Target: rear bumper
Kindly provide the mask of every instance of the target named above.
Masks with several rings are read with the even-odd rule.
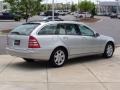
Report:
[[[52,50],[44,49],[32,50],[28,50],[14,49],[6,48],[7,54],[9,54],[13,56],[21,57],[22,58],[26,58],[33,59],[37,61],[40,60],[44,60],[48,61],[52,52]]]

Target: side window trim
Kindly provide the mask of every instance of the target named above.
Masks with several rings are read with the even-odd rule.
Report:
[[[57,34],[60,35],[81,35],[80,28],[79,30],[79,25],[78,24],[66,23],[61,23],[57,24],[57,28],[58,26],[59,25],[64,25],[65,29],[65,34]],[[74,25],[75,27],[75,33],[77,34],[67,34],[67,30],[66,29],[67,25]],[[56,31],[57,31],[57,30],[56,29]]]
[[[66,23],[58,23],[56,29],[56,35],[67,35],[66,30]],[[58,32],[58,26],[60,25],[64,25],[65,29],[65,34],[60,34],[59,31],[60,33],[60,29]]]
[[[75,33],[77,34],[67,34],[67,29],[66,31],[66,35],[81,35],[79,28],[80,27],[76,24],[68,23],[66,23],[66,28],[68,24],[69,25],[74,25]],[[78,30],[77,31],[77,29],[78,29]]]
[[[57,29],[57,24],[48,24],[43,26],[37,31],[37,35],[43,35],[38,33],[40,32],[40,31],[46,27],[52,25],[56,26]],[[55,33],[53,34],[42,34],[45,35],[57,35]]]
[[[81,31],[81,29],[79,28],[80,30],[81,36],[89,36],[93,37],[94,36],[94,31],[92,29],[91,31],[91,27],[90,29],[89,27],[84,25],[79,25],[80,28],[81,27],[82,26],[86,27],[87,29],[88,27],[88,31],[89,30],[93,33],[93,35],[83,35]]]

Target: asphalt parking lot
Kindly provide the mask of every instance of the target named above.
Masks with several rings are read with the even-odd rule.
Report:
[[[24,62],[21,58],[14,57],[7,55],[1,55],[0,58],[0,90],[44,90],[120,90],[120,57],[119,52],[120,54],[120,48],[117,48],[113,58],[107,59],[105,59],[100,56],[95,56],[83,57],[76,59],[69,60],[69,62],[64,66],[60,68],[54,68],[48,67],[47,62],[29,63]]]
[[[113,37],[115,39],[116,45],[120,45],[120,34],[119,36],[120,32],[120,19],[112,19],[108,17],[98,17],[102,19],[96,23],[88,23],[89,27],[90,26],[96,31],[101,34]]]

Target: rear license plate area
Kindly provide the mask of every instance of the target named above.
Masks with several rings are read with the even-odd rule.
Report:
[[[14,43],[14,45],[20,45],[20,40],[15,40]]]

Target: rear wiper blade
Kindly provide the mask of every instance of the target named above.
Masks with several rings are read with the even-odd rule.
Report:
[[[19,32],[11,32],[11,34],[21,35],[20,34]]]

